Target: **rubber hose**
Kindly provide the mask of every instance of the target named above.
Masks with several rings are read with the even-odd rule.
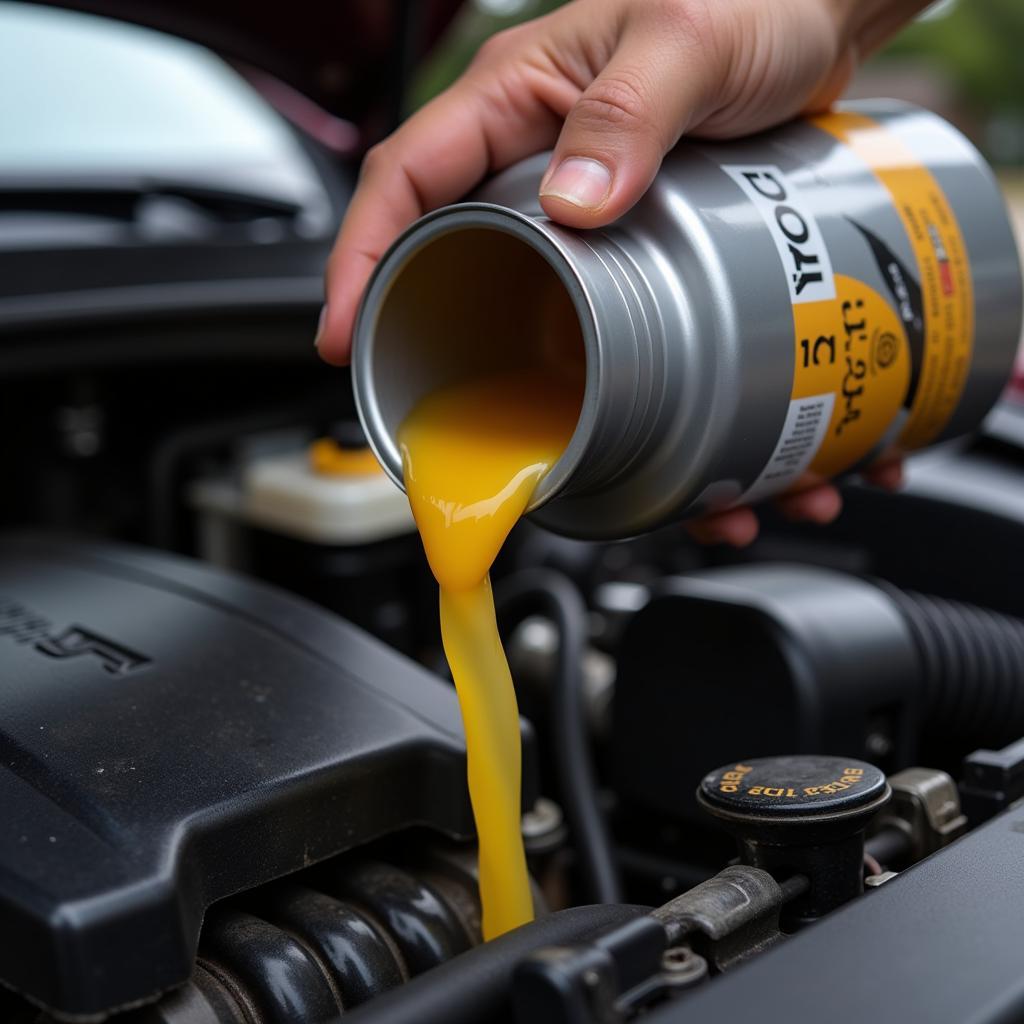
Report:
[[[552,569],[524,569],[504,579],[495,593],[499,613],[516,614],[539,607],[554,620],[559,636],[558,667],[551,695],[551,723],[555,738],[553,755],[567,820],[590,901],[614,904],[623,899],[610,836],[600,808],[589,749],[583,701],[582,663],[587,644],[587,608],[575,585],[565,576]]]
[[[887,593],[903,615],[918,651],[924,690],[924,733],[932,740],[950,739],[960,744],[1003,745],[1024,733],[1024,621],[973,605],[884,586]]]
[[[510,982],[514,968],[526,955],[548,946],[570,945],[595,939],[607,931],[650,912],[650,908],[619,904],[569,908],[546,916],[472,949],[410,981],[405,985],[377,997],[344,1017],[356,1024],[477,1024],[481,1021],[496,1024],[511,1018]]]

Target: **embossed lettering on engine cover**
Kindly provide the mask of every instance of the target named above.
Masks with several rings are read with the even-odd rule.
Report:
[[[31,644],[33,649],[46,656],[57,660],[89,655],[97,659],[104,669],[112,675],[124,675],[150,663],[150,658],[79,625],[73,624],[58,632],[49,620],[16,601],[0,599],[0,637],[7,637],[21,645]]]

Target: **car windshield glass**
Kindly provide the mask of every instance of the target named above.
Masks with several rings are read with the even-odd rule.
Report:
[[[246,171],[265,186],[268,170],[293,198],[295,188],[316,178],[315,171],[287,125],[233,69],[208,50],[167,35],[103,18],[25,4],[0,2],[0,165],[0,178],[117,174],[157,175],[161,180],[190,177],[195,170]]]

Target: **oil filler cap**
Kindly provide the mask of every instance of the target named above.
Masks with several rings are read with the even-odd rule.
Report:
[[[698,803],[737,839],[741,862],[767,870],[779,878],[802,874],[809,883],[808,891],[785,910],[783,924],[793,928],[820,917],[863,892],[864,834],[868,821],[890,798],[891,790],[884,774],[874,766],[858,760],[831,756],[803,755],[752,759],[729,764],[705,776],[697,792]]]
[[[707,811],[717,818],[766,824],[815,821],[821,824],[873,813],[889,799],[889,787],[885,776],[877,767],[861,761],[831,756],[802,755],[759,758],[727,765],[705,776],[699,788],[698,800]]]

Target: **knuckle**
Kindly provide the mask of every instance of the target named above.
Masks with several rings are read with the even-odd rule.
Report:
[[[391,160],[387,139],[374,145],[364,154],[360,170],[360,180],[376,176],[387,167]]]
[[[668,31],[677,41],[705,45],[713,39],[717,25],[721,19],[714,17],[707,0],[647,0],[646,13],[658,27],[660,31]]]
[[[480,45],[472,62],[473,66],[478,68],[487,66],[503,60],[509,56],[513,49],[517,48],[521,33],[521,27],[517,26],[497,32],[490,36]]]
[[[651,113],[646,84],[641,74],[619,71],[597,80],[578,101],[574,113],[577,123],[587,127],[611,127],[629,132],[653,132],[655,128]]]

